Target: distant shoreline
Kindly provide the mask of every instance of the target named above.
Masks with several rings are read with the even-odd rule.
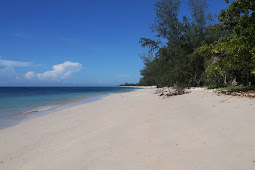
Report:
[[[126,87],[139,88],[145,89],[152,88],[156,88],[158,86],[117,86],[120,87]]]

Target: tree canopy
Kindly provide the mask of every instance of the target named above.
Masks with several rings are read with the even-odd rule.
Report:
[[[212,85],[221,86],[233,84],[234,80],[241,84],[255,83],[254,75],[255,57],[255,26],[254,1],[248,0],[238,0],[231,3],[228,9],[222,10],[218,18],[220,22],[215,22],[213,16],[208,12],[208,5],[206,0],[189,0],[188,2],[191,18],[184,16],[181,22],[178,18],[180,8],[181,0],[161,0],[155,4],[155,8],[156,16],[154,22],[150,27],[152,31],[156,33],[155,40],[148,38],[141,38],[140,42],[143,47],[148,47],[149,53],[141,56],[144,62],[144,67],[141,71],[142,77],[139,84],[144,85],[171,86],[177,85],[180,86],[191,86]]]

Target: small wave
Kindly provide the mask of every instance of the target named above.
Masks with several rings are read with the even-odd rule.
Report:
[[[48,106],[44,106],[33,109],[28,111],[24,112],[25,115],[38,112],[48,110],[58,106],[59,105],[52,105]]]

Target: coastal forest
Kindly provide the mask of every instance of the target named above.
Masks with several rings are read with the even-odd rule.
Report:
[[[255,0],[240,0],[232,1],[224,0],[230,6],[226,9],[222,9],[219,15],[216,16],[208,12],[208,4],[206,0],[188,0],[190,16],[180,16],[180,12],[181,0],[161,0],[155,4],[155,20],[150,26],[151,31],[154,33],[155,37],[147,37],[139,39],[141,46],[147,49],[145,53],[140,56],[144,63],[144,67],[140,73],[142,77],[137,85],[155,85],[159,87],[170,86],[192,87],[205,86],[217,87],[240,86],[255,86]]]

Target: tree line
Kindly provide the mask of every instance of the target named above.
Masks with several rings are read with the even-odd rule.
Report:
[[[208,12],[208,5],[206,0],[188,0],[190,18],[184,16],[179,20],[181,0],[161,0],[155,4],[155,8],[156,16],[154,22],[150,27],[151,31],[157,35],[152,38],[140,38],[141,47],[148,48],[148,52],[140,56],[144,63],[144,67],[140,73],[142,77],[138,85],[155,85],[160,87],[167,86],[180,86],[184,87],[197,86],[216,86],[218,87],[240,85],[255,85],[255,15],[254,11],[255,7],[255,1],[251,0],[237,0],[230,3],[229,8],[221,11],[217,18]],[[226,4],[230,1],[225,0]]]

